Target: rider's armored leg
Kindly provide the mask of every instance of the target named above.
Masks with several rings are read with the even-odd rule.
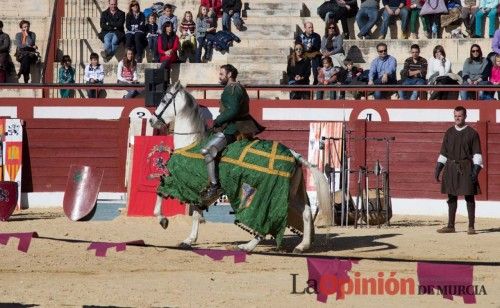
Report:
[[[219,132],[215,134],[212,138],[201,151],[204,156],[205,161],[207,168],[208,173],[208,177],[210,181],[210,185],[204,190],[201,197],[202,201],[200,208],[203,209],[208,208],[208,206],[214,202],[219,198],[222,193],[217,174],[216,162],[215,160],[217,156],[225,147],[228,143],[224,134]]]
[[[205,146],[201,151],[202,155],[204,156],[205,162],[207,166],[208,176],[211,184],[216,185],[218,184],[218,179],[216,171],[216,167],[215,160],[219,152],[223,150],[227,144],[227,141],[223,133],[220,132],[215,134],[212,138]]]

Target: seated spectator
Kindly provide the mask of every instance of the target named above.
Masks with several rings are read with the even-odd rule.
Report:
[[[208,15],[208,8],[204,6],[200,6],[197,16],[196,22],[196,26],[195,35],[197,42],[197,46],[195,54],[195,63],[202,63],[202,50],[205,49],[205,53],[203,57],[203,62],[210,61],[212,57],[213,50],[213,46],[207,39],[208,36],[212,36],[216,33],[216,29],[215,18]]]
[[[418,44],[413,44],[410,51],[412,56],[405,60],[403,69],[401,73],[402,85],[404,86],[423,85],[427,84],[425,78],[427,74],[427,60],[420,56],[420,48]],[[408,91],[400,91],[399,95],[401,99],[405,99],[416,100],[418,97],[418,91],[413,91],[408,98]]]
[[[381,33],[379,39],[385,39],[388,30],[389,24],[393,18],[401,18],[401,33],[400,37],[407,38],[407,31],[408,11],[405,6],[406,0],[382,0],[384,8],[382,16],[382,22]]]
[[[30,21],[22,20],[19,24],[20,29],[21,27],[21,32],[17,33],[15,37],[17,47],[16,54],[16,60],[20,63],[20,67],[19,71],[17,75],[18,79],[23,75],[24,83],[28,83],[31,65],[36,63],[39,58],[38,48],[36,44],[36,34],[30,31]]]
[[[496,24],[497,10],[498,0],[479,0],[479,6],[476,12],[475,29],[475,37],[482,38],[483,36],[483,29],[482,25],[483,23],[483,19],[487,14],[489,21],[489,37],[492,38],[496,29]]]
[[[344,60],[345,70],[341,70],[339,79],[342,85],[366,85],[366,82],[361,81],[360,78],[364,70],[354,65],[353,61],[349,59]],[[339,99],[345,99],[345,91],[340,91]],[[360,99],[361,95],[357,91],[353,93],[355,99]]]
[[[451,64],[450,60],[446,58],[446,54],[443,47],[441,45],[437,45],[433,50],[433,57],[428,60],[428,64],[427,75],[428,84],[433,85],[449,85],[458,84],[451,74]],[[447,91],[433,91],[430,98],[432,100],[439,99],[437,100],[456,99],[458,98],[457,92]]]
[[[497,54],[495,57],[494,65],[492,66],[490,81],[493,85],[500,85],[500,54]],[[500,91],[498,91],[497,94],[497,99],[500,99]]]
[[[468,34],[470,35],[468,36],[473,36],[475,32],[475,17],[479,3],[479,0],[462,0],[461,5],[462,6],[461,11],[461,18]]]
[[[442,34],[441,27],[441,17],[442,13],[436,13],[430,12],[432,13],[425,14],[423,17],[425,20],[424,26],[428,27],[424,29],[427,38],[430,39],[441,38]],[[424,0],[423,8],[420,13],[421,15],[426,5],[431,8],[432,11],[436,11],[441,7],[438,5],[436,5],[437,1],[431,2],[428,0]]]
[[[330,11],[326,13],[324,19],[326,24],[332,23],[337,24],[338,21],[342,21],[341,22],[343,33],[343,38],[348,40],[350,36],[349,29],[347,21],[350,18],[354,18],[359,10],[356,0],[330,0],[335,9],[334,11]]]
[[[201,1],[200,5],[208,8],[208,15],[212,17],[219,18],[223,17],[222,8],[222,1],[220,0],[201,0]]]
[[[386,43],[377,43],[377,49],[378,57],[372,61],[370,68],[368,85],[393,85],[397,84],[396,73],[396,69],[397,63],[396,59],[392,56],[388,55],[388,49]],[[383,95],[381,91],[374,91],[374,99],[382,99],[384,95]]]
[[[157,50],[160,58],[159,59],[162,64],[160,68],[165,69],[170,69],[172,64],[178,61],[178,57],[177,53],[179,48],[179,39],[175,33],[173,29],[173,22],[168,21],[163,24],[162,34],[159,37],[157,44]]]
[[[321,44],[321,48],[320,50],[323,57],[330,57],[334,67],[344,67],[344,62],[345,56],[343,46],[343,39],[342,35],[340,35],[338,27],[335,23],[332,22],[326,25],[325,35],[322,39]]]
[[[94,85],[99,84],[103,84],[104,78],[104,71],[103,67],[99,62],[99,58],[97,53],[91,53],[90,58],[90,63],[86,65],[84,75],[84,82],[87,84]],[[94,90],[91,89],[87,90],[88,98],[98,98],[100,95],[100,90]]]
[[[410,38],[413,39],[418,39],[418,26],[421,8],[422,8],[422,4],[426,1],[418,0],[410,0],[409,8],[410,22]],[[423,17],[421,17],[421,21],[423,29],[427,29],[428,27],[426,23],[426,19]]]
[[[304,51],[303,56],[310,62],[314,79],[313,83],[314,85],[318,84],[318,69],[322,55],[320,51],[321,47],[321,38],[318,34],[314,32],[314,25],[310,22],[304,22],[304,32],[297,37],[294,44],[302,44]]]
[[[157,41],[159,30],[158,31],[157,19],[157,15],[153,12],[148,18],[148,22],[146,25],[146,31],[147,35],[146,35],[148,43],[148,47],[150,51],[152,58],[152,62],[154,63],[158,63],[159,61],[159,56],[157,50]]]
[[[479,45],[473,44],[470,49],[470,57],[465,60],[462,72],[463,86],[470,85],[487,85],[492,84],[488,81],[490,76],[491,70],[489,61],[483,56],[482,51]],[[484,91],[479,91],[479,100],[485,100],[492,99],[492,93]],[[465,91],[461,91],[460,94],[462,100],[467,100],[471,98],[471,92]]]
[[[241,0],[224,0],[222,3],[222,9],[223,13],[222,20],[222,30],[231,32],[231,18],[235,26],[239,31],[244,31],[243,25],[243,21],[240,16],[240,12],[242,7],[242,3]]]
[[[304,57],[304,47],[301,43],[296,43],[293,54],[289,57],[287,67],[288,85],[309,85],[309,79],[311,72],[311,62]],[[290,94],[290,99],[309,99],[311,94],[307,91],[291,91]]]
[[[495,31],[494,36],[492,40],[492,48],[493,52],[494,52],[498,55],[500,55],[500,29],[499,29]]]
[[[359,33],[357,35],[358,39],[363,39],[370,38],[371,30],[376,23],[379,17],[379,0],[361,0],[360,8],[356,16],[356,21],[358,25],[359,29]]]
[[[340,67],[334,67],[331,57],[324,57],[322,61],[323,66],[319,68],[318,79],[320,85],[331,85],[339,83],[339,79]],[[336,91],[328,91],[330,100],[336,99]],[[319,100],[323,99],[324,95],[324,91],[318,91],[317,96]]]
[[[143,57],[144,49],[147,43],[146,38],[146,25],[145,18],[144,14],[140,11],[140,7],[137,1],[134,0],[130,2],[129,11],[126,16],[126,27],[127,31],[125,35],[126,35],[126,48],[133,49],[136,54],[136,61],[141,64]]]
[[[191,11],[186,11],[180,25],[180,60],[185,63],[188,59],[190,63],[195,63],[195,56],[196,42],[195,31],[196,27]]]
[[[3,32],[3,23],[0,19],[0,83],[4,83],[7,81],[7,77],[10,73],[13,68],[12,60],[10,56],[10,51],[11,41],[9,35]]]
[[[71,66],[72,62],[72,61],[69,55],[64,55],[62,58],[61,63],[61,67],[59,68],[58,75],[59,83],[64,84],[71,84],[75,83],[75,69]],[[70,89],[60,89],[60,94],[61,98],[68,98],[73,97],[73,95],[74,91]]]
[[[124,28],[125,18],[125,13],[118,9],[117,0],[109,0],[109,6],[106,10],[101,13],[100,21],[101,31],[99,34],[99,37],[104,44],[104,49],[101,53],[102,58],[103,56],[103,61],[107,62],[110,58],[114,56],[119,45],[123,40],[125,36]]]
[[[165,4],[163,11],[163,14],[159,17],[158,22],[158,29],[160,29],[160,34],[162,34],[163,25],[168,21],[172,23],[172,24],[174,35],[178,28],[178,21],[177,17],[173,14],[174,8],[171,4]]]
[[[124,58],[119,62],[117,72],[117,79],[119,84],[134,84],[138,83],[137,70],[137,63],[135,59],[135,54],[133,49],[126,49],[126,53]],[[127,94],[122,97],[125,99],[133,98],[140,94],[137,90],[127,90]]]

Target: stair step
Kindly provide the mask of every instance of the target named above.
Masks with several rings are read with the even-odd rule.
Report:
[[[300,16],[300,8],[292,9],[283,9],[279,10],[267,9],[256,9],[246,10],[245,13],[248,19],[250,19],[253,17],[277,16],[282,17],[296,17]]]

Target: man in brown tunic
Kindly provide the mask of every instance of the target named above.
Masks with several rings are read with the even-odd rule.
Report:
[[[467,207],[469,223],[468,234],[475,234],[474,224],[475,220],[475,200],[474,195],[480,193],[478,182],[478,175],[483,166],[482,159],[479,135],[474,129],[465,124],[466,114],[466,108],[459,106],[454,109],[454,119],[455,125],[447,130],[445,134],[435,170],[435,177],[437,182],[439,182],[439,176],[444,167],[444,171],[442,179],[441,192],[448,195],[449,218],[447,226],[437,230],[440,233],[451,233],[455,232],[455,218],[457,207],[457,197],[461,195],[465,196]]]

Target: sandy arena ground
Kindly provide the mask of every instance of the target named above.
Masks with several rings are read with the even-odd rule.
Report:
[[[179,216],[171,219],[169,229],[164,231],[153,218],[130,218],[123,215],[110,222],[70,222],[62,213],[62,209],[31,209],[15,214],[8,223],[0,223],[0,233],[37,231],[41,238],[34,238],[27,254],[17,250],[17,240],[12,240],[5,246],[0,244],[0,303],[15,303],[48,307],[95,305],[99,306],[140,307],[196,307],[200,306],[281,307],[324,307],[338,305],[349,307],[379,307],[383,306],[432,307],[464,303],[461,297],[455,298],[453,302],[436,295],[347,295],[345,299],[336,301],[334,296],[329,296],[327,305],[318,302],[314,294],[291,294],[293,287],[291,274],[296,274],[296,291],[305,289],[308,272],[306,258],[257,254],[248,255],[245,263],[234,263],[232,257],[217,262],[189,251],[164,248],[176,245],[187,236],[190,229],[190,217]],[[391,227],[360,229],[331,228],[329,237],[326,229],[317,229],[317,242],[311,254],[345,257],[350,256],[365,258],[387,257],[414,260],[450,260],[492,262],[500,262],[500,219],[478,219],[476,226],[479,234],[469,237],[465,232],[467,226],[465,217],[457,217],[457,234],[438,234],[434,231],[444,223],[445,217],[407,217],[394,217]],[[249,240],[251,235],[231,224],[202,223],[197,247],[220,249]],[[388,278],[390,272],[396,272],[396,278],[413,278],[417,283],[416,262],[387,262],[376,260],[360,260],[358,264],[354,264],[351,273],[358,272],[365,278],[375,278],[380,271]],[[500,267],[488,266],[474,266],[474,284],[483,285],[488,294],[476,296],[478,307],[500,307]],[[149,247],[127,247],[126,251],[118,252],[110,249],[106,258],[95,257],[95,251],[86,251],[90,241],[122,242],[143,239]],[[256,252],[276,252],[273,240],[267,240],[257,248]],[[298,237],[291,235],[285,239],[284,249],[290,251],[298,242]]]

